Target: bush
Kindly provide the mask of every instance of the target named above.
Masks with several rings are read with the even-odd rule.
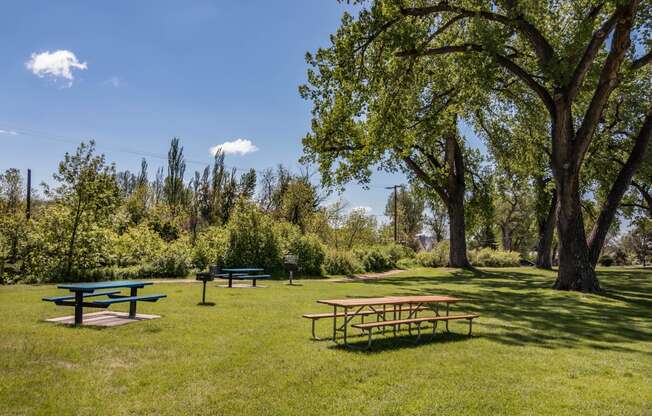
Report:
[[[152,262],[164,249],[166,244],[160,236],[154,231],[143,224],[138,226],[129,228],[121,235],[115,235],[113,238],[113,251],[114,260],[117,266],[122,267]]]
[[[401,259],[412,259],[416,256],[414,250],[407,246],[402,245],[398,244],[392,244],[383,247],[395,266]]]
[[[599,262],[600,265],[605,267],[609,267],[613,265],[614,263],[614,259],[611,257],[607,255],[604,255],[600,257]]]
[[[274,232],[273,222],[254,205],[240,200],[228,225],[229,242],[225,257],[225,264],[231,267],[246,267],[256,266],[264,268],[268,272],[273,273],[282,270],[282,255],[278,239]]]
[[[418,266],[419,264],[416,259],[417,258],[403,258],[398,261],[396,265],[399,269],[403,269],[405,270],[413,268]]]
[[[484,248],[482,249],[469,251],[469,261],[473,266],[486,267],[501,267],[520,266],[520,254],[516,252],[499,250],[495,250],[490,248]]]
[[[229,241],[228,230],[222,227],[212,226],[201,232],[197,237],[192,254],[192,263],[194,267],[201,270],[205,270],[211,265],[215,265],[220,268],[224,267],[224,260],[227,250]]]
[[[449,257],[450,244],[448,240],[444,240],[439,242],[435,245],[431,251],[427,252],[423,252],[417,253],[415,261],[420,265],[424,267],[444,267],[448,265]]]
[[[327,274],[336,275],[350,275],[363,272],[363,267],[360,261],[353,255],[349,251],[329,250],[326,254],[324,265],[324,268]]]
[[[157,256],[154,259],[150,265],[151,270],[147,270],[147,265],[143,271],[158,277],[183,277],[187,276],[191,268],[192,256],[192,249],[186,238],[181,238],[167,245],[163,251]]]
[[[298,256],[298,273],[305,276],[319,276],[323,275],[323,266],[326,256],[324,246],[316,235],[306,235],[294,239],[290,244],[287,252]]]
[[[379,272],[388,270],[393,268],[396,266],[396,262],[391,257],[388,250],[382,247],[370,247],[366,248],[359,248],[354,251],[361,263],[365,271],[370,272]]]

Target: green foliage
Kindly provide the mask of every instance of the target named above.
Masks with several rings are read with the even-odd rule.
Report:
[[[351,275],[362,272],[364,271],[363,266],[360,260],[349,251],[331,249],[326,252],[324,267],[327,274],[332,275]]]
[[[447,265],[449,257],[450,244],[448,240],[443,240],[436,244],[431,251],[427,252],[423,252],[417,253],[415,260],[419,264],[424,267],[443,267]]]
[[[216,265],[219,267],[224,267],[224,258],[227,251],[229,241],[229,237],[227,229],[223,227],[212,226],[201,232],[198,237],[193,248],[193,257],[192,262],[194,267],[198,269],[203,270],[207,268],[211,265]]]
[[[326,256],[326,252],[324,246],[316,235],[305,235],[294,239],[288,248],[288,253],[290,253],[298,256],[298,273],[303,276],[321,276],[323,273],[323,266]]]
[[[229,243],[224,262],[231,267],[239,267],[256,266],[264,268],[267,272],[276,272],[282,269],[282,254],[277,236],[274,232],[273,221],[259,210],[254,204],[241,200],[238,204],[227,227],[229,231]]]
[[[151,263],[165,248],[165,241],[154,231],[144,224],[127,229],[123,234],[114,236],[112,247],[113,249],[114,261],[117,266],[122,267],[135,265],[143,263]]]
[[[167,245],[153,260],[151,264],[151,271],[152,275],[163,277],[183,277],[187,276],[190,270],[192,261],[192,248],[187,238],[183,238],[175,241]]]
[[[365,248],[358,248],[354,250],[354,253],[361,262],[365,271],[370,272],[382,272],[393,268],[397,265],[390,256],[387,250],[382,247],[367,247]]]
[[[26,281],[53,282],[82,278],[83,272],[110,264],[111,246],[112,236],[108,228],[89,222],[77,232],[75,244],[77,248],[73,254],[72,261],[74,267],[69,268],[70,250],[69,241],[61,237],[73,228],[69,207],[58,203],[43,209],[36,220],[31,222],[24,245],[20,250],[25,254],[24,265]]]
[[[490,248],[484,248],[482,249],[469,251],[469,258],[472,265],[479,267],[504,267],[519,266],[520,262],[520,254],[516,252],[499,250],[495,250]]]

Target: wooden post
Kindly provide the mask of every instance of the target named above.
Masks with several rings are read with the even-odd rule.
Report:
[[[27,184],[26,205],[26,218],[29,220],[31,216],[31,169],[27,169]]]

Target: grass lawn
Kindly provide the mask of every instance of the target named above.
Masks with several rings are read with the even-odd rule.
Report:
[[[463,271],[418,268],[383,280],[339,284],[331,280],[303,280],[301,286],[289,287],[282,282],[263,282],[265,289],[224,289],[208,284],[207,299],[216,303],[214,307],[200,307],[201,284],[161,283],[145,289],[142,293],[166,293],[169,297],[156,303],[139,303],[139,312],[161,314],[164,318],[117,327],[101,329],[64,327],[42,321],[46,318],[71,314],[72,309],[40,301],[40,297],[62,293],[53,286],[0,286],[0,414],[177,415],[192,414],[239,415],[421,415],[438,414],[652,415],[652,270],[609,268],[598,272],[607,294],[600,296],[549,290],[555,275],[527,268]],[[467,321],[451,323],[452,334],[438,334],[433,340],[426,335],[418,345],[411,336],[376,336],[372,353],[334,348],[330,341],[311,341],[309,321],[301,318],[302,313],[330,310],[314,301],[327,298],[450,293],[468,301],[451,310],[479,312],[482,316],[474,322],[474,337],[466,338]],[[330,322],[320,321],[317,328],[323,336],[329,335]],[[113,310],[127,310],[127,305],[112,305]],[[355,339],[363,345],[364,337]]]

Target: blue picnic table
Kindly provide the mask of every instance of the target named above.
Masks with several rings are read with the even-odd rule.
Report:
[[[83,322],[83,307],[102,308],[106,308],[112,304],[119,303],[129,302],[130,306],[129,311],[129,318],[136,318],[136,306],[138,301],[155,302],[167,296],[165,294],[143,295],[138,295],[137,290],[153,284],[152,282],[132,281],[110,281],[108,282],[62,284],[56,286],[61,289],[66,289],[73,293],[72,295],[59,296],[53,297],[45,297],[41,300],[52,302],[57,305],[68,306],[74,306],[75,310],[75,325],[81,325]],[[120,289],[129,288],[131,293],[127,295],[120,294]],[[102,297],[105,296],[108,298],[104,299],[88,301],[84,299],[91,298]],[[95,291],[103,289],[119,289],[100,292]]]
[[[222,274],[219,274],[215,277],[225,278],[229,280],[228,287],[232,287],[232,279],[241,280],[252,280],[253,286],[256,287],[256,280],[261,279],[272,277],[269,275],[263,275],[258,273],[265,271],[264,269],[255,267],[250,267],[246,268],[225,268],[221,269]]]

